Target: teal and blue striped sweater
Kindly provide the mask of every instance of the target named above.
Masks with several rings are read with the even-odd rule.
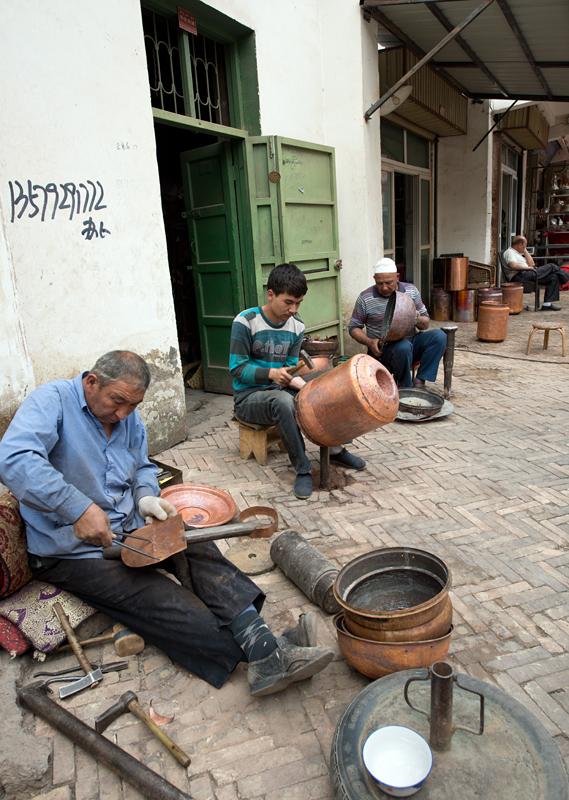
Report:
[[[230,371],[233,377],[234,398],[236,404],[250,393],[261,390],[278,388],[269,378],[269,369],[296,365],[303,337],[305,325],[298,318],[292,317],[283,323],[275,324],[269,321],[259,306],[244,311],[237,316],[232,325],[230,347]]]

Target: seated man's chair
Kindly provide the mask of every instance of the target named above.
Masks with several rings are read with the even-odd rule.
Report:
[[[524,293],[535,292],[535,301],[534,310],[539,312],[540,304],[540,295],[539,280],[536,272],[536,274],[534,282],[528,281],[523,281],[523,289]],[[516,270],[512,270],[505,261],[503,252],[498,252],[498,257],[502,278],[502,282],[509,282],[513,280],[513,276],[518,272]]]

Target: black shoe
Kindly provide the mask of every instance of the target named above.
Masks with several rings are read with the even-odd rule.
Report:
[[[312,477],[310,473],[305,474],[298,474],[296,478],[293,491],[297,498],[302,499],[307,499],[311,496],[313,488]]]
[[[288,627],[282,632],[281,637],[286,639],[293,644],[300,647],[317,647],[317,627],[318,619],[315,612],[310,611],[299,616],[298,624],[294,627]]]
[[[249,664],[248,673],[248,679],[251,696],[263,696],[281,691],[292,683],[306,679],[323,670],[333,659],[333,652],[320,647],[297,647],[282,637],[277,640],[277,649],[267,657]]]
[[[366,466],[366,462],[362,459],[350,453],[344,448],[340,453],[334,454],[330,454],[330,462],[349,468],[357,470],[363,470]]]
[[[551,304],[547,306],[542,304],[541,311],[561,311],[562,309],[561,307]]]

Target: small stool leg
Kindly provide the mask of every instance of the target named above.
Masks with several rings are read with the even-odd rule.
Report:
[[[263,466],[267,465],[268,455],[267,441],[266,430],[255,432],[254,450],[253,451],[256,460],[259,465]]]
[[[565,333],[564,328],[560,328],[560,331],[562,339],[562,355],[566,357],[566,337]]]
[[[544,331],[544,337],[543,350],[544,350],[548,349],[549,339],[549,329],[548,329]]]
[[[328,489],[330,482],[330,452],[329,447],[320,447],[320,488],[324,490]]]
[[[527,347],[526,351],[526,355],[530,354],[531,345],[533,336],[537,329],[533,328],[529,335]]]

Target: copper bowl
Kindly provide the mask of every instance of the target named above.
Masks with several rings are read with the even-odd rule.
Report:
[[[413,669],[426,668],[437,661],[444,661],[448,653],[453,627],[443,636],[435,639],[413,642],[378,642],[358,637],[348,632],[345,627],[343,614],[339,614],[334,619],[339,645],[346,660],[360,673],[372,679],[377,679],[394,672]]]
[[[416,388],[399,388],[399,411],[405,413],[409,413],[422,418],[429,418],[435,416],[441,409],[444,403],[444,399],[439,395],[435,393],[424,389]]]
[[[375,629],[362,625],[349,614],[344,612],[344,626],[347,632],[361,638],[381,642],[409,642],[436,639],[445,634],[451,628],[453,612],[451,598],[447,595],[440,606],[438,613],[428,621],[413,627],[396,630]]]
[[[396,291],[396,302],[392,320],[386,338],[387,341],[397,341],[402,339],[414,332],[417,310],[411,297],[404,292]]]
[[[329,358],[337,353],[339,342],[336,340],[306,340],[302,342],[301,349],[305,350],[310,357],[325,357]]]
[[[237,510],[236,503],[230,495],[218,489],[202,485],[188,484],[180,484],[165,488],[161,493],[162,497],[168,500],[182,515],[184,522],[193,527],[197,528],[222,525],[230,521],[235,515]]]
[[[440,613],[449,592],[452,580],[451,571],[442,559],[425,551],[407,547],[382,548],[362,555],[343,566],[334,582],[334,595],[348,617],[365,629],[375,630],[399,630],[417,627],[427,622]]]

